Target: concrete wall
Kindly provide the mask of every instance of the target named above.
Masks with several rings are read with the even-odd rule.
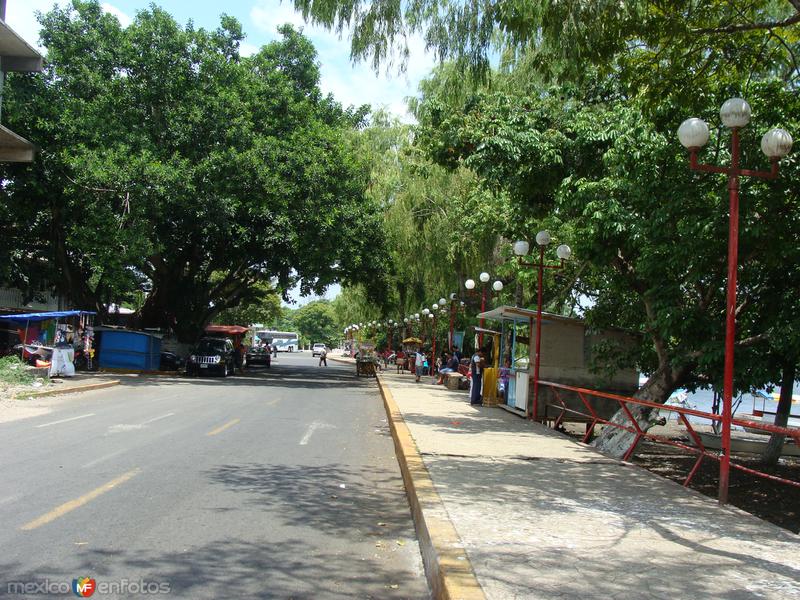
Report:
[[[554,320],[543,323],[541,344],[540,381],[550,381],[567,385],[629,396],[638,389],[638,371],[633,368],[617,371],[612,377],[605,377],[589,370],[593,360],[603,364],[603,356],[598,354],[601,342],[610,341],[623,348],[629,347],[637,341],[633,337],[622,332],[610,331],[597,332],[587,331],[584,322],[569,320]],[[553,407],[546,409],[546,404],[556,402],[550,388],[542,386],[539,393],[539,416],[555,414]],[[610,416],[619,407],[616,402],[600,399],[594,399],[591,404],[602,416]],[[586,411],[585,407],[576,394],[562,391],[561,396],[568,407]],[[530,370],[533,378],[533,363]],[[532,398],[533,384],[531,386],[531,402]]]

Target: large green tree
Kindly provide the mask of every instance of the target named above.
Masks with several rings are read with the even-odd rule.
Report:
[[[294,311],[294,323],[301,336],[309,343],[323,343],[330,347],[337,346],[342,336],[336,324],[335,316],[329,300],[319,300],[310,302]]]
[[[652,376],[638,397],[662,403],[677,388],[720,387],[723,360],[727,227],[727,193],[724,179],[717,175],[692,175],[688,169],[688,158],[673,134],[680,120],[692,112],[717,124],[716,108],[731,91],[726,85],[688,107],[667,102],[656,112],[648,111],[598,77],[597,84],[476,93],[460,110],[440,110],[436,96],[429,98],[418,141],[435,160],[454,169],[471,168],[488,187],[505,189],[515,202],[546,222],[570,224],[576,258],[584,269],[576,288],[594,301],[586,316],[593,325],[621,327],[642,334],[645,342],[632,353],[619,354],[620,366],[635,363]],[[793,182],[799,176],[796,158],[783,161],[781,178],[773,183],[745,179],[742,190],[741,264],[737,346],[737,390],[742,391],[783,380],[778,365],[800,359],[790,339],[798,311],[796,266],[800,259],[791,240],[800,233],[794,213],[800,200]],[[795,93],[780,81],[751,84],[748,95],[760,111],[743,133],[744,163],[765,168],[768,161],[759,152],[759,136],[776,124],[796,131],[800,125],[800,104]],[[705,157],[712,162],[727,162],[727,130],[719,128]]]
[[[800,0],[591,0],[482,0],[469,2],[429,0],[384,2],[329,0],[293,0],[296,8],[315,23],[350,34],[353,58],[371,61],[375,67],[390,63],[394,57],[409,58],[409,37],[419,34],[442,61],[451,61],[485,77],[494,59],[506,68],[525,64],[548,77],[579,78],[591,64],[621,79],[625,86],[658,98],[675,93],[685,98],[695,90],[673,84],[684,83],[687,75],[695,81],[695,88],[708,76],[738,78],[751,76],[754,61],[759,61],[770,74],[797,83],[799,75],[797,26],[800,22]]]
[[[156,6],[139,13],[133,23],[124,29],[94,1],[75,1],[71,7],[55,8],[42,17],[42,42],[47,48],[47,67],[42,75],[9,77],[7,116],[13,127],[43,147],[34,165],[4,167],[4,250],[12,270],[6,278],[22,280],[26,269],[48,265],[46,274],[80,306],[100,308],[140,287],[148,292],[140,314],[143,325],[175,328],[179,336],[189,340],[220,311],[251,301],[262,291],[258,284],[275,278],[283,290],[300,280],[304,292],[319,291],[339,280],[364,281],[374,295],[383,288],[383,264],[365,252],[381,244],[380,213],[365,194],[368,169],[356,151],[356,138],[365,110],[347,110],[320,92],[316,52],[308,40],[289,26],[279,29],[282,37],[248,59],[240,56],[241,26],[226,15],[215,32],[180,25]]]

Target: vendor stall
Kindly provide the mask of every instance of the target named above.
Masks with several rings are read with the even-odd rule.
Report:
[[[375,344],[370,342],[358,342],[358,355],[356,360],[357,376],[370,376],[374,377],[376,374],[377,355],[375,353]]]
[[[82,367],[93,368],[94,346],[94,311],[68,310],[31,313],[0,315],[0,320],[16,324],[21,344],[20,351],[22,359],[48,368],[50,377],[61,375],[70,376],[74,374],[76,361]]]
[[[227,337],[231,339],[236,350],[236,367],[241,371],[244,366],[244,361],[247,350],[244,341],[250,329],[246,327],[235,325],[210,325],[205,328],[206,335]]]
[[[605,362],[603,353],[597,351],[611,343],[622,348],[636,342],[629,334],[616,330],[590,330],[583,320],[542,312],[542,327],[540,363],[540,381],[547,381],[624,395],[632,395],[638,387],[638,373],[634,368],[615,371],[612,375],[597,375],[610,370],[602,367]],[[536,311],[510,306],[502,306],[477,315],[481,318],[500,322],[499,353],[500,377],[507,379],[504,386],[505,404],[514,410],[528,412],[532,406],[529,397],[533,384],[535,355],[531,350],[530,340],[536,336]],[[537,420],[547,420],[561,412],[560,402],[557,408],[550,388],[540,385]],[[613,413],[617,407],[616,403],[598,401],[594,408],[604,415]],[[561,399],[570,407],[583,408],[581,400],[573,394],[562,394]]]
[[[505,398],[505,382],[503,382],[503,389],[499,389],[500,380],[501,332],[490,329],[475,327],[476,335],[483,334],[485,340],[488,339],[490,343],[484,342],[484,349],[488,351],[485,356],[486,364],[487,365],[484,369],[482,380],[482,401],[484,406],[496,406],[500,400]]]

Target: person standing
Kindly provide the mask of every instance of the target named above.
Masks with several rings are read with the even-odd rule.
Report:
[[[471,382],[470,397],[470,405],[482,405],[482,379],[485,366],[484,352],[482,348],[478,348],[470,361]]]
[[[323,363],[327,368],[327,361],[326,359],[327,351],[326,347],[323,346],[320,351],[319,356],[319,366],[323,366]]]
[[[424,354],[421,349],[417,349],[415,357],[415,381],[419,382],[424,370],[424,366],[426,358]]]

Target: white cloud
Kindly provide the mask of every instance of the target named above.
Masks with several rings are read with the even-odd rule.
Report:
[[[260,49],[259,47],[253,44],[245,42],[240,43],[240,55],[246,57],[251,56],[258,53]]]
[[[39,35],[40,27],[35,12],[48,13],[55,4],[63,8],[71,5],[71,0],[16,0],[8,3],[6,13],[6,23],[30,44],[42,51],[45,49],[39,44]],[[116,16],[124,28],[132,22],[131,18],[116,7],[108,3],[101,4],[104,11]]]
[[[289,4],[284,4],[277,0],[263,0],[251,8],[250,15],[251,19],[258,28],[267,33],[274,35],[278,26],[289,23],[298,28],[307,26],[301,14],[296,12]]]
[[[126,14],[118,8],[108,3],[102,3],[101,7],[105,12],[115,16],[119,21],[123,28],[127,28],[132,22],[132,18]]]
[[[40,26],[35,15],[37,11],[45,13],[51,10],[54,4],[64,7],[70,4],[70,0],[38,0],[16,1],[13,0],[7,4],[6,15],[6,23],[30,44],[40,49],[42,49],[39,43],[39,34]]]

